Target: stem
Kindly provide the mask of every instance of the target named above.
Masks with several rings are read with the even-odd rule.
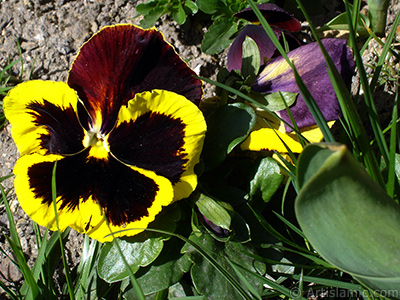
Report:
[[[371,21],[371,27],[373,31],[375,31],[376,35],[381,37],[385,36],[385,31],[387,15],[388,5],[389,7],[390,0],[368,0],[369,12],[369,17]]]

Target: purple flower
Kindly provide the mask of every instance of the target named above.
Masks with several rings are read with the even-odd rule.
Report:
[[[314,42],[300,47],[288,53],[288,57],[294,64],[299,74],[315,100],[326,120],[329,121],[337,120],[341,115],[340,107],[337,99],[327,71],[328,67],[318,43]],[[280,91],[285,92],[300,93],[299,89],[295,80],[293,71],[283,57],[277,57],[268,62],[265,67],[256,79],[252,87],[254,91],[266,93],[271,93]],[[321,41],[346,84],[349,85],[354,71],[354,61],[346,40],[334,39],[325,39]],[[289,108],[299,128],[309,127],[315,124],[314,118],[308,108],[301,95],[299,94],[294,105]],[[282,119],[291,124],[290,118],[286,110],[281,110],[278,114]],[[286,130],[291,131],[287,126]]]
[[[260,25],[247,25],[239,34],[230,47],[228,54],[228,70],[240,70],[242,63],[242,45],[247,35],[254,40],[258,46],[260,53],[260,58],[262,62],[273,57],[276,49],[275,46],[265,31]],[[267,3],[265,4],[258,5],[259,10],[260,10],[273,29],[278,39],[283,31],[292,32],[298,31],[301,29],[301,25],[297,19],[296,19],[290,14],[276,5]],[[247,8],[234,15],[236,17],[244,19],[255,24],[259,24],[258,20],[251,8]]]
[[[288,53],[288,58],[295,66],[304,83],[309,90],[329,125],[341,116],[341,110],[334,90],[327,71],[328,67],[318,43],[314,42],[300,47]],[[293,71],[287,62],[283,57],[278,57],[269,61],[251,86],[254,91],[263,93],[286,92],[297,93],[298,95],[294,103],[289,109],[302,135],[312,142],[319,142],[323,137],[297,86]],[[242,143],[241,148],[245,150],[259,151],[264,150],[276,150],[280,152],[286,152],[286,146],[294,152],[301,152],[302,148],[295,133],[281,121],[265,113],[258,112],[258,122],[249,137]],[[342,77],[346,85],[350,85],[352,76],[354,72],[354,61],[346,40],[334,39],[323,39],[322,43]],[[291,120],[286,109],[275,112],[279,117],[291,125]],[[269,127],[263,118],[267,120],[274,128]]]

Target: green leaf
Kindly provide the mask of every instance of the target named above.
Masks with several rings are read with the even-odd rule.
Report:
[[[262,199],[267,203],[281,185],[284,179],[284,175],[282,174],[278,163],[272,157],[267,157],[260,160],[257,171],[250,183],[250,190],[249,195],[251,199],[252,199],[258,195],[261,194]]]
[[[196,2],[199,9],[204,12],[204,13],[213,15],[214,14],[220,10],[221,1],[219,0],[197,0]]]
[[[315,145],[305,148],[299,159],[299,173],[306,171],[307,175],[299,174],[302,179],[301,190],[295,202],[295,210],[298,221],[304,233],[311,244],[323,258],[333,265],[350,274],[363,284],[383,295],[396,292],[395,298],[399,298],[400,292],[400,266],[399,262],[400,252],[400,208],[372,178],[368,176],[366,172],[347,150],[345,146],[339,146],[330,150],[321,146],[319,152]]]
[[[229,212],[215,200],[203,194],[201,194],[199,198],[195,203],[199,210],[201,214],[202,214],[209,220],[216,225],[226,230],[230,230],[231,222],[231,217]]]
[[[242,63],[241,72],[244,78],[250,77],[251,78],[255,78],[258,74],[261,65],[260,52],[258,46],[255,41],[251,38],[247,36],[246,36],[242,46]]]
[[[2,185],[0,185],[0,189],[1,195],[6,212],[7,218],[9,224],[10,238],[6,234],[5,237],[12,250],[12,252],[16,259],[18,263],[18,267],[23,275],[24,279],[27,283],[26,285],[27,289],[24,295],[27,299],[36,299],[40,294],[40,289],[32,271],[28,265],[24,254],[21,245],[17,230],[11,210],[4,190]]]
[[[287,107],[291,106],[296,101],[298,94],[299,93],[283,92],[277,92],[266,94],[267,93],[262,93],[251,91],[252,92],[248,95],[258,103],[262,105],[269,111],[273,112],[278,111],[285,110],[287,104]],[[283,100],[284,98],[285,102]],[[286,101],[286,106],[285,104]]]
[[[188,256],[180,253],[182,247],[182,243],[174,239],[169,241],[165,246],[160,256],[149,266],[145,268],[141,268],[136,274],[138,282],[142,288],[145,295],[147,295],[161,291],[168,288],[179,281],[185,273],[189,272],[192,263]],[[133,290],[129,289],[124,295],[126,299],[133,299]]]
[[[179,1],[177,4],[177,6],[175,6],[172,13],[172,17],[178,24],[182,25],[186,20],[186,14],[184,10],[181,2]]]
[[[147,266],[155,260],[161,252],[164,242],[158,238],[149,238],[139,241],[132,241],[132,239],[119,241],[119,245],[129,265],[134,273],[142,266]],[[121,259],[118,250],[113,243],[106,243],[103,247],[100,254],[98,265],[98,275],[104,280],[109,283],[117,282],[129,277],[129,274],[125,267],[125,265]]]
[[[157,258],[163,249],[164,241],[170,239],[169,235],[149,231],[145,231],[135,236],[118,240],[119,246],[133,273],[137,272],[140,267],[149,265]],[[104,280],[109,283],[120,281],[128,277],[129,275],[124,263],[119,254],[117,247],[114,243],[105,243],[100,253],[97,267],[99,276]],[[175,205],[171,205],[163,209],[163,210],[149,226],[149,228],[157,229],[161,229],[165,231],[174,232],[176,227],[176,223],[181,217],[179,206]]]
[[[301,160],[298,161],[297,170],[297,175],[298,187],[301,188],[309,179],[315,175],[329,156],[341,146],[337,144],[319,143],[314,144],[307,145],[307,150],[302,152],[301,156]]]
[[[343,13],[337,16],[320,28],[319,27],[318,31],[331,30],[348,30],[349,28],[347,20],[346,12]],[[366,26],[369,26],[369,19],[364,15],[360,14],[360,18],[358,24],[358,30],[361,30],[366,31],[364,24],[366,24]]]
[[[264,274],[265,270],[265,265],[255,260],[251,255],[256,252],[250,247],[245,244],[238,243],[229,241],[225,243],[216,242],[210,235],[203,235],[199,237],[193,235],[189,238],[203,248],[208,253],[213,255],[217,263],[240,282],[243,288],[249,284],[258,294],[254,295],[247,290],[250,299],[260,299],[260,295],[263,288],[262,281],[253,274]],[[217,299],[222,299],[228,296],[233,300],[238,299],[242,300],[243,296],[238,294],[237,292],[221,273],[204,258],[194,251],[191,247],[186,245],[182,251],[187,252],[195,262],[191,269],[191,274],[194,285],[198,292],[204,295],[210,300]],[[235,269],[232,268],[231,263],[236,264],[241,266],[251,272],[242,272],[240,277],[235,273]]]
[[[210,170],[220,164],[233,149],[237,145],[247,138],[255,123],[256,117],[252,108],[242,103],[235,103],[220,107],[214,111],[206,118],[208,129],[203,150],[203,162],[204,160],[206,170]]]
[[[184,7],[185,11],[189,12],[191,14],[196,14],[198,11],[198,7],[195,2],[188,0],[186,0],[184,3]]]
[[[287,107],[288,107],[292,105],[296,101],[298,94],[299,93],[283,92],[277,92],[273,93],[270,93],[265,96],[265,100],[267,101],[266,106],[270,111],[274,111],[285,110],[287,105]],[[286,101],[286,106],[285,104]]]
[[[149,28],[153,26],[159,19],[161,16],[167,12],[166,10],[165,1],[150,1],[152,2],[141,4],[140,4],[136,7],[136,11],[139,13],[143,15],[143,19],[140,21],[140,25],[144,28]]]
[[[205,54],[209,54],[211,55],[216,54],[221,52],[230,45],[232,41],[232,37],[237,31],[237,22],[232,18],[224,16],[214,20],[214,23],[210,26],[208,30],[204,35],[201,45],[201,49]]]

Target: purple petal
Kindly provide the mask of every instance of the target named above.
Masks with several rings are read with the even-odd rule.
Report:
[[[255,25],[248,25],[241,31],[230,47],[228,54],[228,70],[240,70],[242,63],[242,46],[246,36],[248,36],[253,39],[256,43],[259,49],[260,53],[261,65],[266,59],[270,59],[274,55],[276,48],[265,31],[261,26]],[[274,32],[278,38],[281,34],[277,31]]]
[[[294,64],[305,84],[314,98],[322,113],[327,121],[337,120],[341,115],[340,107],[335,94],[334,90],[327,72],[327,65],[318,44],[315,42],[310,44],[300,47],[288,53],[288,57]],[[256,91],[270,93],[279,91],[288,92],[299,93],[299,89],[296,83],[293,72],[283,57],[278,57],[269,62],[253,84],[252,89]],[[350,85],[351,80],[354,70],[354,61],[346,40],[332,39],[325,39],[321,41],[328,52],[346,85]],[[290,110],[299,128],[311,126],[316,124],[308,108],[301,95],[299,95],[295,103]],[[284,110],[279,112],[281,118],[290,124],[291,122],[287,112]],[[291,131],[287,127],[286,131]]]
[[[298,31],[301,29],[301,25],[299,21],[286,11],[275,4],[265,3],[266,4],[261,4],[257,6],[260,11],[271,26],[275,26],[281,29],[294,32],[294,31]],[[247,8],[239,12],[234,15],[236,17],[241,18],[253,23],[260,23],[257,17],[251,8]]]
[[[215,224],[204,216],[203,214],[199,213],[199,214],[203,220],[203,224],[217,236],[222,238],[223,237],[227,237],[229,234],[229,230],[223,228]]]

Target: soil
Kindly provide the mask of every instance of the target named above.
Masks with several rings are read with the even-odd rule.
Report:
[[[24,68],[20,75],[20,62],[12,68],[13,75],[18,77],[60,81],[65,81],[70,67],[81,45],[104,26],[121,23],[129,23],[138,24],[140,19],[136,17],[135,5],[146,1],[126,0],[0,0],[0,70],[13,61],[22,56]],[[200,50],[201,38],[207,27],[193,19],[181,26],[164,16],[155,26],[165,34],[165,39],[175,47],[178,54],[201,76],[215,78],[215,74],[219,67],[226,65],[226,53],[214,56],[205,55]],[[13,178],[1,182],[5,189],[10,191],[7,197],[14,215],[15,221],[20,237],[23,251],[29,259],[29,264],[32,265],[37,254],[36,241],[31,221],[20,208],[13,190]],[[0,133],[0,177],[12,174],[13,167],[19,155],[10,134],[10,128],[8,124]],[[3,235],[0,235],[0,280],[4,282],[21,282],[23,276],[2,251],[12,257],[12,253]],[[68,247],[69,251],[68,259],[73,266],[79,261],[80,246],[83,236],[72,232],[70,236]],[[323,12],[320,16],[316,16],[315,21],[320,24],[338,14],[340,1],[326,0],[327,13]],[[3,204],[0,208],[0,231],[8,236],[8,221]],[[390,5],[388,20],[388,27],[390,27],[399,9],[400,0],[396,0]],[[205,86],[205,97],[213,96],[213,87]],[[376,59],[372,54],[365,59]],[[20,45],[20,55],[17,44],[17,40]],[[330,33],[336,36],[337,32]]]

